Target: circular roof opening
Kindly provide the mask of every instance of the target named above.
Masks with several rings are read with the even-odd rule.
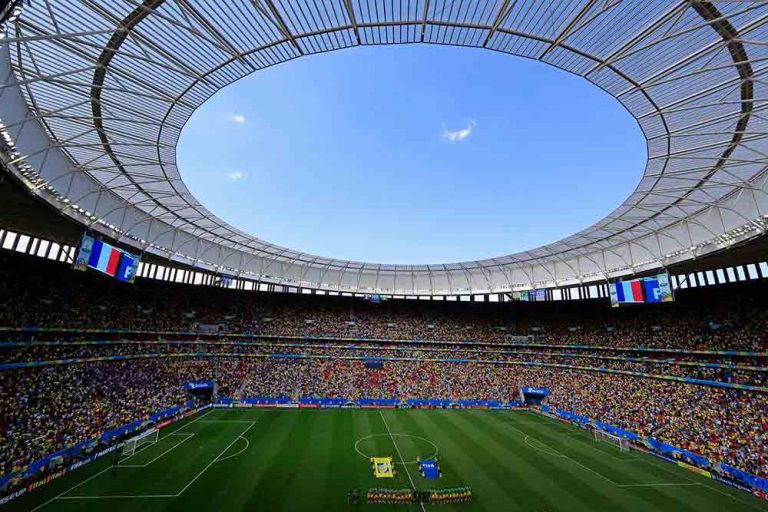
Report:
[[[581,78],[540,63],[482,50],[420,46],[365,48],[317,56],[256,73],[220,91],[196,111],[183,131],[177,152],[183,180],[199,200],[227,222],[272,243],[322,256],[383,263],[465,261],[497,256],[535,247],[563,238],[600,220],[631,194],[642,175],[646,157],[645,140],[636,122],[615,99]]]
[[[2,65],[12,69],[0,107],[7,138],[16,144],[11,167],[35,194],[78,222],[136,248],[177,262],[291,288],[420,296],[500,293],[523,287],[543,288],[590,282],[674,265],[758,236],[765,231],[766,174],[759,149],[767,138],[755,113],[767,89],[760,87],[763,68],[754,65],[767,50],[753,39],[768,23],[759,9],[702,2],[641,5],[634,2],[548,3],[533,11],[520,2],[500,2],[488,9],[416,9],[382,12],[369,3],[346,3],[340,14],[329,19],[324,2],[297,1],[296,9],[244,7],[234,2],[221,2],[216,11],[192,15],[203,27],[190,26],[190,15],[161,0],[152,0],[152,7],[119,4],[99,13],[77,2],[55,8],[27,6],[10,51],[1,54]],[[633,115],[647,140],[647,164],[635,190],[604,218],[565,238],[540,247],[483,260],[427,265],[394,265],[329,258],[281,246],[233,227],[204,206],[187,187],[177,167],[177,147],[181,133],[194,111],[218,91],[248,75],[281,62],[355,46],[375,46],[418,43],[482,48],[537,60],[586,78],[615,98]],[[572,199],[573,190],[584,191],[584,175],[567,193],[551,194],[544,199],[564,219],[576,216],[574,204],[589,204],[582,198]],[[381,249],[403,247],[401,230],[395,242],[380,248],[366,242],[387,239],[365,218],[366,238],[355,240],[354,249],[373,247],[378,257],[400,262],[400,253],[390,256]],[[80,45],[60,45],[57,61],[42,71],[38,64],[49,56],[51,40],[81,40],[104,46],[99,52],[83,53]],[[47,31],[61,15],[86,20],[95,32]],[[457,198],[454,186],[441,200],[466,217],[468,192]],[[443,216],[439,226],[450,233],[450,246],[480,250],[475,240],[459,239]],[[464,141],[469,135],[468,126],[445,118],[447,137]],[[424,192],[409,179],[400,181],[408,198],[424,199]],[[493,239],[526,247],[504,224],[505,230]],[[471,112],[473,135],[487,122]],[[232,123],[246,125],[248,117],[236,112],[228,115]],[[321,231],[318,239],[340,255],[340,249]],[[320,211],[327,226],[331,202],[324,198]],[[426,228],[417,235],[421,247],[439,248],[425,238]],[[428,79],[451,85],[440,69]],[[242,182],[248,172],[233,170],[226,175]],[[519,204],[505,200],[486,199],[481,205]],[[301,236],[298,245],[312,247],[310,236]],[[290,208],[307,208],[308,202],[291,202]],[[289,209],[281,203],[271,210],[283,214]],[[244,210],[231,192],[228,203]],[[535,190],[529,180],[515,189]],[[527,223],[526,233],[545,233]],[[74,89],[66,75],[85,85]],[[194,48],[179,40],[191,35]],[[141,38],[130,37],[139,26]],[[338,223],[350,226],[348,215]],[[243,154],[253,160],[250,146]],[[611,133],[608,122],[600,133]]]

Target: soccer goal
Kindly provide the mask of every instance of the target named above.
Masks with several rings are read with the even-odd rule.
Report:
[[[159,430],[155,428],[152,428],[124,442],[123,446],[122,455],[126,457],[133,455],[140,447],[148,444],[152,444],[157,442],[159,438]]]
[[[601,441],[610,443],[618,447],[621,452],[629,452],[629,444],[627,440],[623,438],[603,431],[595,428],[595,441]]]

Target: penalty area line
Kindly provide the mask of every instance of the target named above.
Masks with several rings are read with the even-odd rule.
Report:
[[[609,482],[618,488],[651,487],[693,486],[702,484],[690,481],[688,482],[664,482],[648,483],[622,484],[618,483],[601,473],[583,464],[571,457],[563,453],[546,443],[515,428],[516,427],[509,426],[524,436],[524,442],[529,446],[552,456],[559,456],[552,453],[538,448],[532,445],[528,442],[529,438],[545,446],[558,453],[560,457],[565,458],[582,468],[600,477]],[[602,453],[606,453],[602,450],[597,450]],[[630,459],[633,460],[643,460],[641,459]]]
[[[59,495],[36,507],[29,512],[35,512],[40,509],[46,506],[55,500],[62,499],[64,495],[79,487],[89,481],[99,476],[112,468],[108,467],[100,471],[95,474],[72,487],[66,490]]]
[[[176,428],[166,433],[155,442],[154,443],[150,443],[136,451],[132,454],[122,458],[122,461],[126,461],[150,447],[155,445],[158,442],[172,436],[189,435],[193,435],[179,432],[186,427],[200,420],[215,409],[209,409],[188,423],[184,423],[176,426]],[[124,464],[118,464],[122,467],[130,467],[135,465]]]
[[[233,454],[226,457],[217,459],[216,462],[222,462],[229,459],[233,458],[239,455],[245,451],[250,447],[250,443],[249,440],[241,435],[238,439],[243,439],[246,443],[245,447]]]
[[[542,452],[546,454],[560,458],[564,458],[566,456],[555,449],[544,443],[535,438],[531,438],[529,435],[525,435],[524,440],[525,444],[534,449]],[[543,446],[553,450],[553,452],[543,449],[534,445],[529,442],[530,439],[532,439]]]
[[[214,464],[218,461],[221,456],[227,451],[242,437],[256,424],[256,421],[252,421],[246,429],[241,433],[226,447],[201,471],[188,483],[174,496],[179,497],[184,492],[203,474]]]
[[[215,424],[220,423],[231,424],[235,424],[239,423],[248,424],[252,422],[254,420],[203,420],[198,423],[210,424],[209,423]]]
[[[30,512],[35,512],[45,507],[52,502],[63,498],[70,492],[111,469],[111,466],[109,466],[82,481],[67,489],[61,493],[31,510]],[[166,434],[166,436],[176,433],[187,426],[196,422],[207,415],[215,409],[211,408],[206,411],[206,412],[189,422],[178,427],[171,432]]]
[[[615,448],[607,450],[593,437],[593,433],[587,430],[572,426],[579,430],[569,432],[561,431],[556,432],[554,435],[560,437],[570,437],[590,445],[592,449],[596,450],[618,461],[623,462],[637,461],[642,458],[637,455],[633,455],[628,451],[626,456],[617,456]],[[548,417],[542,415],[543,421],[542,425],[554,425],[560,427],[562,424],[551,419],[543,419]]]
[[[151,460],[143,464],[118,464],[118,467],[137,468],[143,468],[148,466],[193,437],[196,435],[192,433],[171,433],[164,437],[163,439],[173,436],[186,436],[181,441],[175,444],[161,453]],[[158,443],[153,443],[154,445]]]
[[[555,452],[559,453],[561,457],[563,457],[584,469],[598,476],[616,486],[621,488],[621,484],[619,484],[603,474],[583,464],[563,453],[546,443],[512,426],[511,422],[508,422],[510,428],[523,435],[524,437],[524,442],[530,446],[526,441],[529,437],[544,446],[547,446]]]
[[[137,495],[107,495],[89,496],[85,495],[79,496],[63,496],[67,493],[91,479],[96,477],[110,469],[109,467],[77,485],[33,510],[33,512],[55,500],[72,500],[85,499],[89,500],[108,499],[143,499],[172,498],[178,497],[182,494],[201,476],[215,463],[220,461],[220,457],[236,443],[240,439],[246,439],[243,437],[256,423],[256,421],[251,421],[246,429],[241,433],[226,447],[176,494]]]
[[[107,495],[91,496],[83,495],[81,496],[65,496],[57,498],[60,500],[85,500],[108,499],[128,499],[161,498],[172,498],[177,496],[175,495]]]
[[[182,425],[177,428],[166,434],[166,436],[174,434],[179,432],[190,425],[195,423],[201,420],[216,409],[210,408],[206,412],[189,422]]]
[[[741,503],[755,510],[762,511],[763,509],[742,499],[738,496],[727,493],[720,489],[706,484],[702,482],[697,482],[688,476],[682,473],[678,475],[694,484],[716,492],[720,494],[731,498],[736,501]],[[668,467],[662,464],[668,464],[666,463],[658,464],[655,460],[650,458],[648,459],[641,459],[651,465],[661,469],[670,474],[677,476],[672,470],[671,468],[677,466],[672,466]]]

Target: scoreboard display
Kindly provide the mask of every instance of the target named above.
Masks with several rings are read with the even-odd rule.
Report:
[[[667,273],[663,273],[655,276],[624,281],[610,283],[610,297],[612,306],[617,307],[623,304],[648,304],[668,302],[674,301],[674,298]]]
[[[124,282],[133,283],[140,261],[140,257],[111,245],[101,240],[85,234],[82,239],[73,267],[77,270],[84,271],[89,268],[93,269]]]
[[[516,291],[512,292],[511,299],[514,301],[522,301],[526,302],[535,301],[546,301],[546,289],[533,289],[531,290]]]

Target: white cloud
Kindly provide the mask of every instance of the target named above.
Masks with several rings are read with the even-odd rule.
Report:
[[[468,138],[471,134],[476,124],[474,120],[471,120],[465,128],[453,131],[450,131],[443,127],[442,138],[444,140],[451,143],[460,142]]]
[[[240,124],[244,124],[246,121],[246,117],[242,114],[233,114],[228,117],[229,120],[235,123]]]
[[[241,171],[235,171],[228,174],[227,175],[229,181],[236,182],[241,181],[246,178],[246,173],[245,173]]]

